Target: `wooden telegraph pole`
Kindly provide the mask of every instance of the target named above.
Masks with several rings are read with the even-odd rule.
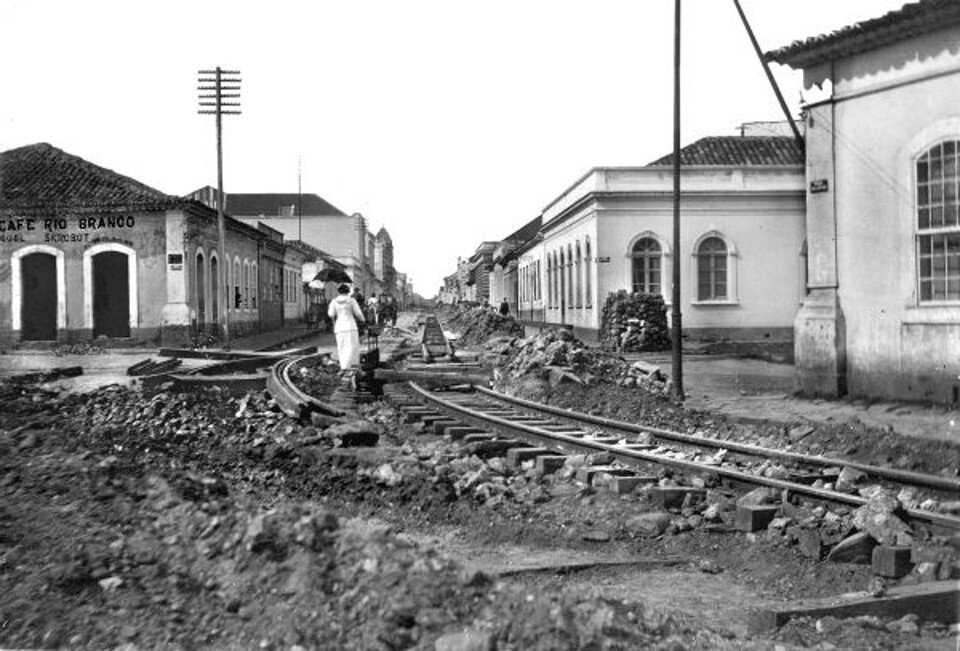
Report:
[[[672,329],[672,397],[678,401],[684,400],[685,396],[683,385],[681,337],[682,333],[680,278],[680,253],[681,249],[680,234],[680,95],[681,30],[681,0],[675,0],[674,80],[673,131],[673,239],[672,274]]]
[[[223,318],[223,348],[229,348],[229,319],[230,289],[227,283],[229,264],[225,252],[225,237],[222,150],[222,116],[226,114],[237,115],[241,114],[239,101],[225,102],[224,99],[240,99],[240,71],[232,70],[222,70],[219,66],[212,70],[198,70],[198,83],[200,114],[214,114],[216,118],[217,178],[218,250],[220,277],[212,281],[219,283],[222,290],[217,293],[219,299],[217,308]]]

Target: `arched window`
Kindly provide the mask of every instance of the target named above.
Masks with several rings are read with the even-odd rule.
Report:
[[[941,141],[925,152],[916,162],[917,206],[917,240],[919,275],[919,302],[960,301],[960,191],[960,140]]]
[[[585,294],[585,304],[588,309],[592,306],[592,291],[591,264],[592,258],[591,243],[588,236],[585,240],[585,257],[584,272]]]
[[[552,283],[552,263],[551,258],[549,254],[547,254],[546,261],[546,274],[548,289],[547,287],[546,307],[548,308],[552,307],[552,297],[551,293]]]
[[[234,265],[234,285],[231,297],[232,305],[235,310],[242,308],[242,278],[241,263],[239,258],[235,258]]]
[[[697,250],[698,301],[723,300],[728,299],[727,266],[727,248],[725,242],[718,237],[708,237],[701,242]]]
[[[575,306],[575,291],[573,277],[574,262],[572,245],[568,243],[567,248],[567,299],[569,308]]]
[[[576,295],[576,307],[581,309],[583,304],[582,297],[582,249],[579,241],[576,242],[575,273]]]
[[[194,297],[197,313],[196,323],[200,328],[207,321],[206,306],[206,284],[205,261],[203,250],[197,250],[195,260],[194,287]]]
[[[252,309],[257,309],[257,302],[259,287],[258,264],[256,262],[252,263],[251,294],[251,305]]]
[[[559,273],[557,253],[555,249],[551,254],[553,269],[553,276],[551,289],[552,295],[552,302],[555,309],[559,307],[560,302],[558,289],[559,283]]]
[[[250,301],[250,265],[248,260],[244,260],[243,267],[243,286],[242,297],[243,308],[247,309],[251,306]]]
[[[662,293],[662,252],[659,244],[653,237],[643,237],[634,244],[631,253],[633,259],[632,288],[633,292],[641,293],[658,294]]]

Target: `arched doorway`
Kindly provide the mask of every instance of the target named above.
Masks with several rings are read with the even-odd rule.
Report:
[[[219,313],[220,309],[219,296],[219,289],[221,282],[219,276],[218,258],[213,254],[211,254],[210,263],[210,294],[209,309],[211,317],[210,322],[214,326],[213,330],[216,331],[216,327],[219,322]]]
[[[42,252],[36,252],[23,256],[20,260],[21,296],[20,316],[21,320],[21,336],[23,340],[34,341],[57,340],[57,314],[58,302],[57,263],[56,256]]]
[[[127,254],[121,252],[108,250],[92,255],[92,306],[93,336],[130,337],[130,290],[129,263]]]
[[[203,332],[206,322],[206,307],[205,284],[204,256],[202,251],[198,251],[196,255],[195,292],[195,297],[197,308],[197,329]]]

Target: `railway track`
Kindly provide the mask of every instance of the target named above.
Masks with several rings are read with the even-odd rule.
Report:
[[[960,480],[871,465],[840,459],[806,455],[696,436],[621,422],[510,397],[478,387],[471,391],[436,393],[410,382],[404,390],[392,389],[388,394],[392,401],[413,417],[433,424],[436,432],[452,431],[474,443],[486,442],[486,448],[512,455],[515,460],[562,455],[604,452],[615,460],[615,464],[596,470],[634,479],[628,485],[657,482],[659,468],[670,468],[686,477],[715,475],[731,485],[749,487],[766,486],[818,501],[858,508],[869,501],[860,495],[815,486],[816,479],[836,479],[835,475],[822,473],[823,469],[851,468],[888,486],[902,487],[954,496],[960,492]],[[960,532],[960,517],[917,508],[904,510],[905,520],[938,533]],[[793,467],[786,477],[771,477],[753,472],[750,460],[773,460]]]

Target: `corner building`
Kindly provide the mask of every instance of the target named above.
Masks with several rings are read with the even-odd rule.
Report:
[[[265,234],[228,218],[225,247],[231,264],[221,288],[216,213],[200,203],[168,195],[42,142],[0,153],[0,342],[7,346],[27,342],[63,343],[102,340],[120,343],[150,342],[181,346],[201,332],[217,332],[224,316],[218,306],[221,296],[229,297],[231,331],[236,335],[261,329],[256,286],[258,258]]]

